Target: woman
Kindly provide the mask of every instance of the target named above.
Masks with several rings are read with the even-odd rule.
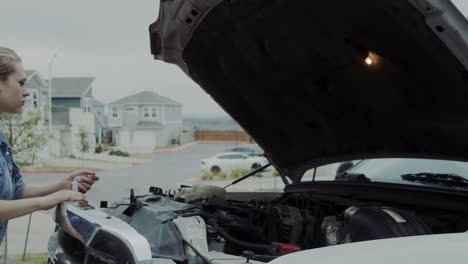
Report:
[[[25,184],[22,179],[22,175],[14,161],[10,144],[4,135],[0,130],[0,244],[3,239],[9,218],[10,219],[29,214],[38,210],[44,210],[49,209],[63,202],[70,201],[82,201],[87,202],[85,195],[84,195],[99,178],[94,173],[87,171],[79,171],[54,184]],[[27,80],[25,72],[20,57],[11,49],[0,47],[0,113],[19,113],[24,105],[25,99],[29,94],[24,88]],[[74,179],[79,176],[85,176],[80,178],[77,186],[80,192],[74,191],[72,189]]]

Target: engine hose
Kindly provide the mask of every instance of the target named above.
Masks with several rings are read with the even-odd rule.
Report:
[[[254,250],[256,249],[259,250],[263,250],[273,255],[276,255],[279,249],[279,246],[271,244],[259,244],[247,242],[242,241],[235,238],[230,235],[221,227],[216,223],[211,223],[210,222],[217,231],[223,238],[230,242],[239,246]]]

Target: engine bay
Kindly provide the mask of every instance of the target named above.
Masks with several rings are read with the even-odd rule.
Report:
[[[435,210],[385,203],[378,201],[358,201],[341,197],[327,198],[308,193],[228,193],[222,188],[210,186],[181,187],[178,192],[167,191],[151,186],[149,194],[137,196],[132,192],[129,198],[114,203],[109,207],[106,202],[101,202],[101,211],[107,215],[121,220],[141,235],[148,241],[153,258],[168,259],[175,263],[264,263],[283,255],[303,250],[378,239],[437,234],[464,232],[468,230],[468,216],[464,213],[455,213],[443,209]],[[74,247],[67,251],[79,251],[77,243],[65,242],[73,238],[59,229],[59,243],[61,248]],[[113,261],[95,263],[125,263],[120,261],[121,257],[115,257]],[[106,252],[107,260],[112,259],[113,253]]]

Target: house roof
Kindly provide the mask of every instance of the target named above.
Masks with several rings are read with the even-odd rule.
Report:
[[[94,81],[96,79],[93,77],[65,77],[61,78],[52,78],[52,97],[57,98],[72,98],[81,97],[88,89]]]
[[[136,94],[122,98],[111,103],[112,104],[163,104],[167,104],[180,106],[182,105],[178,102],[170,98],[162,96],[154,92],[150,91],[143,91]]]
[[[45,88],[49,85],[48,84],[47,80],[42,79],[38,71],[30,69],[26,70],[25,71],[25,75],[26,73],[27,79],[28,81],[35,77],[42,84],[43,88]]]
[[[160,122],[154,121],[140,121],[135,125],[138,127],[163,127],[163,126]]]

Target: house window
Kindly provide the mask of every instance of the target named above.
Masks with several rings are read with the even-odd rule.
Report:
[[[112,113],[111,114],[112,118],[119,118],[119,113],[118,109],[119,111],[118,107],[112,107],[111,110]]]
[[[155,107],[143,107],[143,116],[144,118],[155,119],[158,117],[157,110],[157,108]]]
[[[150,116],[150,112],[149,107],[143,107],[143,117],[145,118],[149,118]]]
[[[91,98],[87,97],[84,98],[83,107],[83,112],[91,112]]]
[[[32,102],[35,109],[39,108],[38,107],[39,99],[39,95],[37,90],[33,90],[32,93]]]

